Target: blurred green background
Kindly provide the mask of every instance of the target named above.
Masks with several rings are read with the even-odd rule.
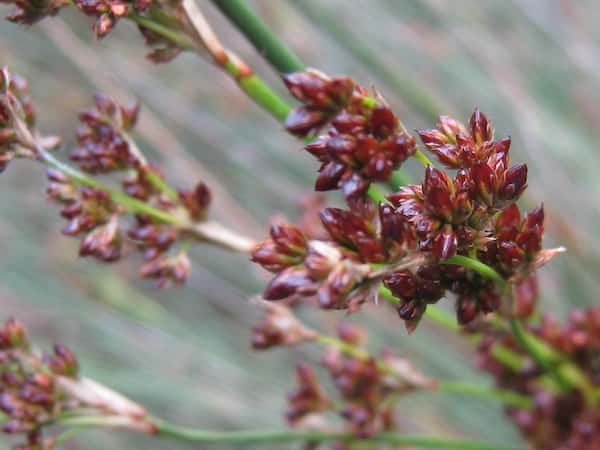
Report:
[[[492,118],[498,134],[513,136],[512,160],[529,163],[530,185],[522,204],[529,207],[544,201],[547,213],[548,245],[564,244],[569,251],[542,270],[542,308],[564,316],[570,308],[598,303],[600,240],[597,233],[599,223],[600,7],[596,1],[520,0],[505,1],[381,0],[278,1],[256,0],[250,3],[307,64],[332,74],[350,74],[364,84],[378,87],[410,128],[428,127],[440,112],[466,120],[476,105]],[[32,163],[14,163],[0,178],[0,303],[2,320],[14,314],[26,322],[41,345],[65,341],[79,354],[85,373],[148,406],[153,413],[179,423],[217,429],[284,426],[285,393],[293,384],[293,361],[300,357],[318,359],[316,347],[254,354],[248,348],[249,329],[257,315],[247,300],[262,290],[266,275],[238,256],[203,246],[193,248],[193,274],[186,287],[158,292],[136,278],[137,260],[109,266],[76,257],[78,241],[60,235],[57,208],[45,201],[43,171]],[[90,33],[91,22],[76,11],[66,11],[27,30],[4,21],[0,23],[0,63],[29,78],[42,129],[64,136],[67,147],[73,144],[77,110],[90,104],[91,93],[101,90],[124,100],[138,98],[144,107],[137,135],[144,150],[161,164],[168,178],[184,187],[202,178],[215,190],[214,217],[258,239],[265,235],[270,218],[279,213],[297,219],[299,198],[311,189],[317,165],[275,121],[244,97],[233,83],[209,63],[187,53],[168,65],[153,65],[146,60],[141,37],[133,25],[122,22],[108,38],[97,42]],[[472,369],[472,347],[427,321],[410,338],[388,308],[369,307],[349,319],[368,325],[373,350],[387,344],[429,374],[447,380],[489,382]],[[450,396],[418,394],[406,397],[399,404],[401,427],[411,433],[470,437],[508,445],[522,442],[495,402]],[[181,449],[201,447],[135,436],[126,432],[90,432],[64,446],[69,449]],[[198,1],[224,41],[285,95],[277,76],[207,0]],[[314,314],[311,320],[327,331],[342,313]],[[423,169],[410,164],[408,172],[417,180]]]

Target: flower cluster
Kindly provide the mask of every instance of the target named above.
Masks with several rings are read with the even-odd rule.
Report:
[[[388,233],[378,231],[372,211],[361,215],[357,213],[336,208],[324,208],[320,215],[321,222],[328,235],[329,240],[308,240],[297,226],[286,224],[274,224],[271,228],[271,238],[257,245],[252,254],[252,260],[277,275],[271,280],[264,293],[264,298],[268,300],[278,300],[293,296],[315,297],[322,308],[356,310],[363,303],[377,294],[378,279],[369,263],[380,263],[401,252],[402,247],[401,236],[397,236],[396,229]],[[386,240],[395,245],[384,246]]]
[[[49,449],[51,441],[43,439],[40,427],[60,415],[68,406],[68,400],[58,384],[57,377],[77,378],[78,364],[74,354],[67,348],[61,345],[56,345],[52,354],[38,355],[32,350],[24,327],[21,323],[13,319],[8,319],[0,329],[0,409],[8,418],[1,427],[4,432],[10,434],[23,434],[28,442],[23,446],[16,446],[15,449]]]
[[[290,309],[284,305],[270,302],[261,301],[259,304],[264,311],[262,319],[252,329],[252,334],[251,343],[254,350],[265,350],[273,347],[282,346],[289,346],[312,340],[316,337],[316,333],[302,324],[294,315]]]
[[[136,214],[126,231],[122,231],[126,208],[116,203],[111,193],[99,188],[77,186],[76,182],[59,170],[52,169],[47,172],[50,183],[48,190],[49,197],[63,205],[61,215],[70,221],[62,232],[75,236],[83,235],[80,248],[80,256],[93,256],[101,261],[110,262],[121,258],[123,244],[133,244],[143,255],[145,262],[140,271],[141,277],[155,279],[159,288],[171,282],[182,284],[189,274],[190,263],[185,251],[171,251],[176,242],[184,238],[185,233],[175,225],[151,214]],[[155,212],[168,214],[172,217],[182,217],[190,223],[204,221],[211,199],[210,190],[201,182],[192,190],[171,191],[156,168],[146,162],[129,133],[137,121],[139,104],[126,107],[119,105],[110,97],[97,94],[94,107],[80,113],[82,125],[77,134],[79,144],[70,154],[70,158],[84,171],[91,174],[121,172],[127,173],[121,181],[123,191],[131,197],[130,201],[141,201]]]
[[[390,194],[377,206],[357,193],[364,194],[368,182],[385,180],[397,165],[375,164],[390,169],[383,177],[375,176],[351,158],[362,152],[355,146],[363,138],[378,138],[379,145],[392,136],[395,141],[408,137],[399,128],[398,120],[386,106],[365,101],[364,90],[345,78],[329,78],[317,72],[310,71],[289,75],[286,80],[292,94],[305,103],[288,117],[288,128],[302,136],[331,123],[332,131],[306,146],[324,162],[317,186],[330,188],[343,186],[350,209],[323,208],[319,216],[324,233],[313,240],[291,225],[275,225],[271,231],[271,239],[259,244],[251,258],[275,274],[263,296],[270,301],[293,296],[316,297],[321,307],[355,310],[367,300],[376,299],[380,280],[399,302],[398,312],[410,331],[415,328],[427,307],[450,293],[456,296],[457,319],[462,325],[471,322],[480,315],[497,311],[506,304],[503,310],[520,317],[533,313],[536,295],[535,269],[547,261],[555,252],[541,250],[545,216],[541,206],[523,217],[516,203],[526,187],[527,169],[525,164],[509,165],[510,138],[495,140],[492,127],[486,116],[477,109],[471,116],[468,129],[457,120],[441,116],[437,128],[418,132],[425,146],[444,166],[457,171],[453,174],[428,165],[422,183],[407,185]],[[511,285],[512,291],[474,270],[452,263],[455,256],[478,260]],[[336,166],[343,174],[331,184],[322,184],[322,178],[339,171],[328,168]],[[346,156],[336,163],[329,158],[333,153]],[[305,125],[300,118],[313,117]]]
[[[98,417],[102,416],[124,427],[152,433],[154,426],[145,420],[146,413],[143,408],[110,389],[91,380],[80,376],[78,360],[73,352],[63,345],[56,344],[51,353],[42,353],[36,350],[29,341],[24,324],[14,319],[8,319],[0,329],[0,410],[7,416],[2,425],[2,431],[7,434],[22,436],[25,442],[13,445],[13,450],[52,450],[58,442],[54,436],[45,436],[46,429],[60,424],[61,418],[65,416],[75,417],[87,414]]]
[[[541,450],[582,450],[594,448],[600,443],[600,407],[584,402],[585,394],[578,389],[564,391],[554,389],[548,382],[546,370],[528,357],[517,344],[512,336],[500,331],[487,331],[478,348],[478,364],[480,368],[492,374],[500,387],[528,396],[534,400],[532,409],[507,408],[507,414],[518,427],[534,448]],[[530,327],[531,332],[569,361],[575,364],[590,381],[594,390],[600,388],[600,370],[598,364],[598,356],[600,352],[600,308],[594,307],[587,310],[576,310],[570,316],[568,322],[564,325],[552,318],[546,316],[539,325]],[[502,345],[523,358],[520,368],[511,368],[500,363],[494,356],[493,349],[496,345]]]
[[[340,343],[353,350],[342,349],[337,346],[329,346],[320,364],[326,369],[340,398],[338,402],[332,401],[320,385],[315,372],[305,363],[299,364],[296,370],[297,387],[289,393],[286,417],[292,426],[299,427],[318,424],[318,417],[324,420],[323,413],[336,411],[344,422],[344,430],[362,438],[366,438],[378,432],[394,430],[396,426],[394,418],[395,406],[393,400],[396,395],[415,388],[428,386],[430,382],[419,374],[405,361],[385,350],[379,358],[370,356],[364,349],[365,331],[346,322],[340,322],[337,332]]]
[[[289,90],[304,105],[293,110],[287,118],[285,125],[287,130],[296,135],[305,136],[315,133],[329,123],[330,129],[305,147],[321,164],[315,188],[318,192],[341,188],[348,200],[363,195],[372,181],[388,181],[393,171],[399,168],[402,163],[416,152],[415,140],[404,131],[398,118],[381,98],[370,96],[365,88],[355,84],[352,79],[345,77],[330,78],[319,72],[311,70],[285,75],[284,80]]]
[[[470,120],[470,130],[454,119],[442,116],[436,129],[421,131],[420,135],[426,147],[447,167],[458,170],[453,177],[441,170],[428,166],[422,184],[405,186],[388,197],[400,222],[409,224],[419,250],[431,256],[434,262],[433,266],[389,276],[383,281],[392,292],[404,301],[398,312],[412,327],[424,312],[427,304],[436,302],[449,291],[457,296],[456,308],[459,324],[469,323],[481,313],[495,312],[500,308],[505,292],[492,281],[471,270],[462,267],[436,263],[457,255],[475,257],[513,284],[520,300],[524,300],[525,287],[531,286],[535,277],[533,272],[544,260],[541,244],[544,230],[544,215],[541,207],[534,210],[522,219],[519,209],[515,203],[526,188],[527,168],[524,164],[509,166],[510,139],[506,138],[495,141],[492,126],[484,114],[476,109]],[[530,294],[530,305],[534,300]]]
[[[92,30],[96,38],[104,38],[113,30],[119,20],[127,18],[131,19],[138,24],[138,28],[146,43],[151,50],[147,56],[151,61],[158,63],[169,62],[185,49],[191,47],[194,34],[188,20],[180,12],[178,2],[160,2],[149,0],[4,0],[0,3],[14,4],[15,10],[5,18],[10,21],[23,25],[30,25],[47,17],[55,16],[62,8],[73,5],[85,15],[94,19]],[[151,25],[156,25],[164,31],[160,32]],[[154,21],[159,14],[162,21]]]
[[[81,237],[80,256],[93,256],[100,261],[111,262],[119,260],[126,246],[139,250],[145,261],[140,270],[141,277],[155,279],[158,286],[164,286],[171,282],[182,284],[190,272],[190,264],[186,251],[176,249],[177,245],[189,238],[208,239],[196,227],[205,223],[212,193],[204,183],[198,183],[194,188],[176,191],[167,184],[157,168],[147,162],[130,134],[138,119],[139,105],[122,106],[109,96],[100,94],[95,96],[94,106],[80,113],[79,118],[82,124],[77,133],[78,146],[70,152],[70,159],[79,166],[81,172],[57,160],[48,150],[56,146],[58,142],[56,138],[40,136],[35,126],[35,118],[25,82],[3,69],[0,74],[0,169],[4,168],[14,156],[33,159],[47,165],[48,198],[61,205],[61,216],[68,221],[62,230],[65,235]],[[99,180],[97,175],[118,175],[122,192]]]

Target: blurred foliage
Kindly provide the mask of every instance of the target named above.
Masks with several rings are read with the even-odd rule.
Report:
[[[563,315],[571,308],[597,302],[600,274],[599,202],[600,130],[600,10],[595,1],[523,0],[505,1],[382,0],[278,1],[257,0],[252,3],[269,24],[312,66],[333,74],[350,74],[362,83],[376,85],[412,129],[430,125],[438,113],[455,114],[464,120],[477,105],[493,119],[498,133],[513,135],[513,160],[529,163],[530,173],[527,207],[545,201],[551,242],[565,245],[569,251],[542,271],[543,309]],[[75,258],[77,242],[59,235],[59,214],[43,198],[44,181],[39,166],[14,163],[0,179],[0,303],[3,318],[14,314],[27,322],[40,342],[62,341],[72,346],[81,357],[85,373],[147,405],[156,414],[180,423],[218,429],[281,426],[286,391],[293,383],[293,361],[301,356],[318,359],[317,348],[254,354],[248,348],[249,329],[255,313],[247,300],[260,291],[265,276],[237,255],[200,246],[193,250],[193,277],[185,288],[156,292],[135,279],[135,265],[104,266]],[[154,66],[145,59],[142,41],[134,27],[123,22],[111,36],[99,42],[92,39],[87,20],[71,10],[28,29],[0,22],[0,61],[30,79],[43,129],[64,135],[67,147],[73,143],[76,112],[89,103],[91,94],[99,89],[123,99],[139,98],[144,106],[138,134],[145,150],[162,164],[169,179],[190,184],[202,178],[215,189],[215,217],[258,238],[264,236],[269,219],[276,214],[298,217],[297,202],[312,187],[316,165],[271,118],[248,101],[218,69],[192,55],[184,55],[168,65]],[[427,373],[445,380],[487,380],[473,370],[469,345],[429,323],[408,338],[400,322],[385,308],[370,307],[349,319],[368,324],[373,349],[386,345],[411,358]],[[490,401],[420,394],[401,400],[401,424],[410,432],[483,438],[508,445],[520,443],[517,434],[503,418],[500,406]],[[66,446],[71,449],[193,448],[180,443],[162,443],[126,433],[91,432]],[[283,93],[279,80],[235,30],[213,8],[208,0],[199,0],[225,41]],[[311,314],[308,319],[327,331],[342,313]],[[423,170],[414,164],[408,170],[416,179]]]

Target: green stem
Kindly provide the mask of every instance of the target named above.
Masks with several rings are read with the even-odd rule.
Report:
[[[162,192],[173,201],[179,201],[179,195],[175,189],[170,186],[159,176],[149,169],[145,174],[148,181],[156,188]]]
[[[431,161],[421,150],[417,150],[413,156],[425,167],[432,166],[432,162]]]
[[[445,311],[434,305],[428,305],[428,306],[425,312],[425,316],[447,329],[454,332],[460,331],[460,328],[453,316]],[[402,301],[393,295],[389,289],[382,285],[379,289],[379,295],[385,300],[395,305],[399,305]]]
[[[214,444],[268,444],[298,442],[308,442],[313,443],[337,441],[348,442],[359,442],[378,443],[417,447],[423,449],[490,450],[509,450],[508,448],[479,442],[419,436],[404,435],[392,433],[384,433],[376,434],[366,439],[362,439],[347,433],[332,433],[315,431],[255,430],[249,431],[215,432],[177,427],[162,422],[158,424],[159,435],[201,443]]]
[[[289,105],[277,94],[259,77],[254,73],[247,74],[241,73],[237,65],[229,60],[219,66],[234,79],[243,92],[257,104],[272,115],[276,119],[281,122],[285,119],[291,110],[291,106]],[[132,13],[128,17],[133,21],[139,25],[150,30],[168,40],[178,46],[184,49],[200,52],[205,51],[197,46],[192,39],[181,33],[173,30],[147,17]]]
[[[45,163],[59,170],[70,178],[83,185],[102,190],[109,194],[112,200],[122,206],[131,213],[146,215],[162,222],[171,224],[182,225],[182,221],[176,217],[168,213],[153,207],[144,202],[137,199],[112,188],[68,165],[57,159],[51,154],[42,149],[38,149],[38,153]]]
[[[300,442],[316,443],[338,441],[392,444],[404,446],[413,446],[423,449],[474,450],[518,450],[514,448],[503,447],[480,442],[446,438],[438,438],[425,436],[405,435],[394,433],[379,433],[364,439],[349,433],[310,431],[272,430],[214,431],[178,426],[156,418],[147,417],[145,422],[141,422],[140,426],[146,426],[152,429],[154,434],[160,437],[168,437],[183,441],[205,444],[228,444],[232,445],[269,444]],[[105,416],[85,416],[62,421],[58,423],[66,427],[87,428],[102,427],[111,428],[118,427],[129,428],[125,422],[119,424],[113,417]]]
[[[127,17],[137,24],[165,38],[180,48],[188,50],[194,50],[197,48],[191,38],[180,32],[169,28],[147,17],[134,13],[130,13]]]
[[[438,385],[438,389],[445,392],[472,396],[491,399],[499,400],[506,405],[522,409],[530,409],[534,402],[528,397],[509,390],[499,389],[473,384],[457,382],[443,382]]]
[[[298,56],[282,42],[272,30],[268,26],[251,8],[244,0],[212,0],[216,6],[246,37],[271,66],[281,73],[286,73],[304,70],[305,66]]]
[[[335,337],[326,335],[319,334],[315,339],[321,345],[333,347],[338,349],[345,354],[355,357],[359,359],[365,359],[369,357],[369,353],[365,350]]]
[[[561,389],[566,390],[573,388],[579,388],[584,394],[585,398],[590,404],[594,404],[598,399],[598,393],[584,374],[580,371],[578,367],[567,361],[562,359],[560,354],[533,335],[527,332],[519,321],[511,318],[510,323],[511,329],[516,340],[530,355],[551,377]]]
[[[367,194],[375,204],[379,205],[379,203],[385,202],[387,203],[388,201],[386,197],[386,194],[378,188],[375,184],[371,184],[368,189]]]
[[[240,73],[239,68],[233,62],[229,61],[221,67],[236,81],[243,92],[257,104],[272,115],[278,122],[283,122],[293,108],[280,97],[259,77],[255,74],[247,75]]]
[[[440,262],[443,264],[449,264],[462,266],[473,270],[477,272],[484,277],[491,279],[499,283],[501,286],[506,287],[507,283],[501,275],[491,267],[475,259],[460,255],[456,255]]]

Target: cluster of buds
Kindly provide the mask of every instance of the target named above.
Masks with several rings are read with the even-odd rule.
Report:
[[[379,279],[375,275],[375,271],[369,264],[386,261],[393,246],[386,249],[383,244],[384,239],[375,227],[375,217],[365,217],[353,212],[334,208],[324,208],[320,215],[321,222],[328,235],[328,240],[308,240],[299,228],[288,224],[274,224],[271,228],[271,238],[257,245],[252,254],[252,260],[277,275],[269,282],[263,297],[268,300],[279,300],[294,296],[315,298],[320,306],[327,309],[358,309],[362,303],[376,296]],[[385,239],[391,240],[392,236],[386,234]]]
[[[52,182],[49,191],[51,197],[65,204],[61,214],[71,220],[63,232],[70,234],[86,233],[81,243],[80,254],[84,256],[91,255],[103,261],[113,261],[120,258],[122,245],[129,242],[139,249],[145,261],[140,270],[140,275],[144,278],[155,279],[158,287],[163,287],[172,282],[180,285],[187,279],[190,269],[189,259],[185,251],[171,251],[175,243],[184,238],[184,234],[178,227],[144,214],[137,214],[125,232],[121,231],[121,224],[125,211],[113,202],[109,194],[99,189],[75,188],[70,179],[54,169],[49,175]],[[173,195],[163,189],[166,185],[158,169],[146,162],[129,134],[136,123],[139,112],[138,103],[128,107],[121,106],[108,96],[96,95],[94,107],[84,111],[79,115],[83,125],[78,131],[78,146],[70,153],[70,157],[83,171],[93,174],[125,171],[125,178],[120,182],[125,193],[161,212],[168,213],[194,223],[204,221],[211,199],[210,191],[205,184],[199,183],[194,189],[182,190]],[[65,189],[76,198],[64,198]],[[55,187],[60,182],[60,188]]]
[[[478,350],[478,364],[480,368],[492,374],[499,386],[532,398],[534,403],[532,409],[507,408],[507,414],[534,448],[541,450],[582,450],[594,448],[600,443],[600,408],[594,403],[585,400],[586,394],[577,389],[561,390],[549,385],[546,370],[528,357],[517,344],[512,336],[502,331],[494,330],[485,333]],[[564,358],[574,364],[590,382],[592,389],[598,389],[600,385],[600,371],[597,358],[600,353],[600,308],[594,307],[587,310],[576,310],[570,316],[565,325],[552,318],[546,316],[539,325],[529,327],[530,331]],[[497,345],[502,345],[524,358],[520,369],[507,367],[495,359],[493,349]]]
[[[67,378],[76,379],[78,375],[78,364],[73,352],[61,345],[55,345],[53,353],[41,355],[35,353],[32,349],[27,336],[25,328],[21,323],[13,319],[8,319],[0,329],[0,410],[8,417],[1,427],[4,432],[10,434],[20,434],[25,436],[26,442],[23,446],[16,445],[14,449],[51,449],[51,439],[44,439],[41,433],[41,427],[56,418],[69,407],[69,398],[60,387],[59,378]]]
[[[469,323],[479,315],[499,310],[504,298],[513,300],[512,314],[522,316],[532,312],[536,294],[535,269],[547,261],[550,253],[542,251],[542,239],[544,231],[544,214],[541,206],[522,218],[516,202],[526,188],[527,168],[524,164],[509,166],[510,138],[495,140],[492,126],[484,114],[476,109],[470,118],[469,130],[459,122],[446,116],[440,117],[437,129],[419,131],[423,144],[446,167],[457,170],[454,177],[441,170],[428,166],[422,184],[404,186],[399,191],[388,196],[399,223],[408,224],[418,250],[428,255],[433,264],[422,274],[422,268],[413,271],[390,275],[384,281],[395,295],[404,301],[398,313],[413,328],[425,310],[427,304],[434,303],[450,291],[457,296],[456,308],[459,324]],[[456,255],[476,257],[514,285],[513,291],[509,292],[470,269],[439,263]]]
[[[316,374],[305,364],[301,364],[297,367],[296,374],[298,385],[288,396],[288,407],[286,416],[290,425],[297,427],[323,425],[325,412],[337,412],[344,422],[344,430],[364,439],[378,432],[395,430],[396,426],[394,418],[395,408],[393,399],[396,395],[418,388],[432,387],[431,381],[422,376],[406,361],[385,350],[379,358],[371,357],[364,348],[365,335],[364,330],[345,322],[340,322],[337,332],[339,340],[346,348],[342,349],[336,346],[329,346],[320,364],[328,371],[340,401],[332,401],[319,384]],[[350,353],[347,348],[353,349]]]
[[[83,236],[80,246],[80,256],[92,256],[104,262],[111,262],[120,259],[123,240],[119,227],[119,208],[112,200],[110,195],[103,190],[85,187],[79,188],[62,172],[51,168],[46,171],[49,182],[47,193],[49,198],[62,205],[61,216],[68,220],[67,224],[63,227],[62,232],[70,236]]]
[[[180,13],[179,2],[170,2],[145,0],[1,0],[0,3],[14,4],[15,10],[6,17],[9,21],[24,25],[30,25],[47,17],[55,16],[63,7],[74,5],[85,15],[93,18],[92,31],[97,38],[103,38],[111,32],[120,19],[130,18],[134,15],[143,21],[156,23],[155,18],[160,15],[161,19],[159,24],[169,35],[177,37],[170,39],[153,30],[153,26],[148,26],[136,20],[139,29],[148,47],[153,48],[147,56],[152,62],[161,63],[170,61],[191,44],[194,35],[193,28],[186,17]],[[188,46],[181,43],[190,40]]]
[[[323,208],[319,215],[324,233],[312,240],[292,225],[273,227],[270,238],[255,249],[252,259],[276,274],[265,291],[265,299],[277,300],[291,296],[316,296],[321,307],[355,310],[366,300],[376,299],[380,280],[399,301],[398,312],[410,331],[415,328],[429,304],[436,303],[448,293],[456,295],[457,320],[462,324],[470,323],[480,315],[501,310],[522,318],[533,312],[537,290],[535,270],[557,252],[541,250],[544,227],[543,207],[539,207],[523,217],[516,203],[526,187],[527,165],[509,165],[510,138],[495,140],[492,125],[484,114],[476,109],[467,126],[447,116],[440,117],[437,129],[418,131],[424,146],[448,169],[456,170],[455,175],[428,165],[422,184],[407,185],[388,195],[377,207],[363,196],[370,182],[387,180],[398,164],[381,161],[377,152],[390,142],[410,142],[410,151],[402,153],[407,157],[416,151],[415,142],[403,130],[397,118],[380,99],[367,96],[365,90],[346,78],[329,78],[315,71],[290,74],[285,80],[293,95],[305,104],[288,116],[288,129],[304,136],[331,123],[331,130],[306,147],[323,162],[316,190],[343,187],[350,210]],[[452,264],[449,259],[455,256],[476,258],[508,282],[513,290],[486,278],[475,270]],[[362,164],[360,143],[370,141],[379,150],[371,152],[373,165],[386,173],[380,177],[369,171],[370,163]]]
[[[104,416],[125,427],[147,432],[153,432],[153,425],[145,420],[146,413],[143,408],[104,386],[80,376],[78,360],[73,352],[63,345],[56,344],[51,353],[39,353],[30,343],[24,325],[15,319],[8,319],[0,329],[0,410],[7,416],[2,425],[2,431],[7,434],[22,436],[25,442],[15,444],[12,448],[16,450],[49,450],[54,448],[58,441],[52,436],[45,436],[46,429],[56,424],[60,424],[60,418],[67,414],[79,415],[83,411],[96,416]]]
[[[262,319],[252,329],[251,345],[254,350],[265,350],[273,347],[282,346],[290,346],[313,340],[318,335],[315,331],[308,328],[301,322],[297,319],[291,310],[287,306],[271,302],[267,302],[260,300],[258,304],[264,312]]]
[[[89,173],[105,173],[113,171],[142,165],[142,163],[132,150],[131,144],[126,135],[137,123],[140,108],[140,104],[136,102],[129,106],[118,105],[111,97],[98,93],[94,98],[94,106],[79,113],[79,118],[82,124],[77,133],[78,147],[71,151],[70,158],[73,162],[77,163],[81,169]]]
[[[80,256],[93,256],[104,263],[119,260],[126,245],[139,250],[145,261],[140,271],[141,277],[154,279],[162,287],[172,282],[182,284],[190,272],[190,263],[186,252],[177,250],[174,245],[190,237],[191,229],[207,219],[207,211],[211,201],[211,192],[205,184],[199,183],[192,189],[176,191],[167,185],[157,168],[147,162],[129,134],[138,120],[139,105],[122,106],[109,96],[99,94],[95,96],[93,107],[81,112],[79,118],[82,124],[77,133],[78,146],[70,152],[70,158],[85,173],[81,173],[55,159],[48,151],[59,142],[54,138],[41,136],[36,129],[32,105],[28,95],[26,83],[3,68],[0,74],[0,169],[4,168],[10,159],[16,156],[37,160],[50,166],[47,172],[48,183],[47,192],[49,198],[62,206],[61,215],[68,221],[62,230],[65,235],[81,237]],[[111,173],[119,175],[123,193],[97,180],[92,176]]]
[[[406,133],[397,117],[379,95],[370,96],[366,89],[347,77],[331,78],[315,70],[288,74],[283,78],[289,90],[304,105],[293,110],[287,118],[285,125],[288,131],[299,136],[306,136],[316,132],[330,123],[330,130],[305,147],[321,164],[315,188],[318,192],[341,188],[348,200],[364,195],[372,181],[388,181],[393,171],[399,168],[402,163],[416,152],[415,139]]]

